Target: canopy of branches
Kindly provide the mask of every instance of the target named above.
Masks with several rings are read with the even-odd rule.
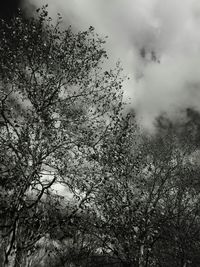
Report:
[[[51,21],[45,8],[38,10],[35,18],[25,18],[19,13],[10,23],[1,21],[0,30],[0,186],[0,262],[1,266],[82,266],[86,267],[95,266],[136,267],[161,266],[165,267],[178,266],[200,266],[200,166],[198,161],[199,149],[199,114],[191,110],[187,110],[188,118],[184,123],[174,124],[162,117],[158,119],[157,134],[150,136],[143,134],[135,120],[134,113],[125,113],[122,91],[123,80],[120,64],[116,63],[116,68],[111,70],[102,69],[102,64],[108,57],[103,47],[105,41],[95,34],[91,26],[87,31],[75,33],[70,27],[64,30],[59,16],[56,24]],[[57,184],[65,187],[66,197],[61,197],[55,189]],[[72,196],[72,200],[68,200],[67,195]]]

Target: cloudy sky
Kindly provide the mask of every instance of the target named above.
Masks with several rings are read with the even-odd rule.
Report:
[[[91,25],[95,27],[97,32],[103,36],[108,35],[107,49],[110,56],[109,64],[111,65],[120,58],[123,64],[125,71],[131,79],[124,87],[126,96],[132,97],[132,106],[136,109],[138,117],[146,127],[150,127],[158,115],[165,113],[172,118],[180,115],[183,110],[188,107],[192,107],[200,111],[200,29],[200,0],[86,0],[24,0],[22,2],[26,10],[31,10],[33,6],[39,6],[48,3],[50,14],[55,18],[57,11],[61,13],[66,24],[70,24],[75,28],[83,30]]]

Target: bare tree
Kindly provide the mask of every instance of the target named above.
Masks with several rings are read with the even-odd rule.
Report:
[[[0,112],[1,119],[0,136],[0,169],[1,201],[0,205],[1,219],[0,225],[2,242],[2,251],[4,251],[4,264],[11,266],[11,261],[15,267],[22,266],[22,254],[30,252],[36,242],[46,235],[54,225],[49,222],[47,204],[54,203],[50,188],[57,183],[62,183],[75,194],[73,181],[82,179],[85,174],[85,168],[91,174],[91,168],[86,167],[87,158],[91,155],[112,122],[115,115],[120,110],[121,90],[120,66],[118,64],[115,70],[101,71],[101,62],[108,57],[102,46],[105,42],[96,35],[92,27],[86,32],[73,33],[72,28],[61,30],[59,17],[56,25],[52,24],[45,7],[37,11],[37,18],[26,19],[20,13],[8,24],[1,20],[0,37],[1,41],[0,50]],[[81,195],[79,202],[69,215],[68,220],[76,214],[89,196],[92,190],[87,188],[85,195]]]

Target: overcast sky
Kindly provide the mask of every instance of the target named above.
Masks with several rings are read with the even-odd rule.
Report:
[[[125,89],[126,95],[132,96],[132,105],[136,109],[138,117],[146,127],[151,126],[156,117],[165,111],[170,117],[179,116],[184,108],[191,107],[200,110],[200,0],[24,0],[24,4],[29,10],[31,5],[41,6],[42,4],[49,3],[50,14],[55,17],[57,12],[61,13],[66,24],[71,24],[78,29],[85,29],[91,25],[95,27],[98,33],[109,36],[107,47],[110,57],[110,65],[119,58],[122,60],[126,72],[131,77],[130,82],[125,85]]]

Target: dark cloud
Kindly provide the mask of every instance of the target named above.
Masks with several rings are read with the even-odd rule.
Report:
[[[20,8],[21,4],[21,0],[1,0],[0,3],[0,18],[2,18],[8,20],[12,18],[17,12],[18,8]]]

